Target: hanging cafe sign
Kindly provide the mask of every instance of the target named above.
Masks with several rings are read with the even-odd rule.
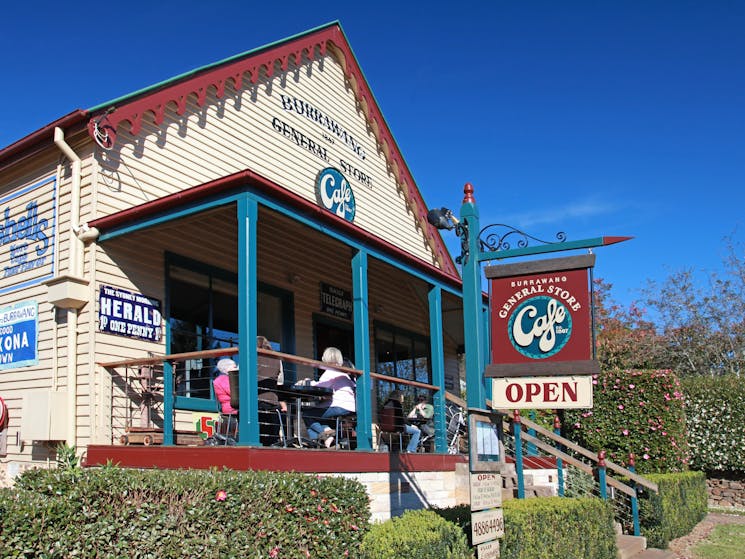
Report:
[[[589,270],[594,266],[595,254],[486,267],[485,272],[491,283],[491,349],[494,359],[499,361],[486,366],[486,376],[493,378],[492,407],[497,408],[519,409],[524,408],[577,408],[592,407],[592,383],[590,375],[598,373],[599,367],[593,356],[593,345]]]

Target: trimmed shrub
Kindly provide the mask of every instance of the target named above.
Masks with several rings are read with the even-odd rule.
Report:
[[[713,472],[745,472],[745,381],[733,375],[714,377],[694,377],[682,379],[681,383],[685,398],[688,441],[691,453],[691,468],[699,470]]]
[[[688,468],[689,456],[686,438],[686,428],[682,389],[679,380],[670,370],[611,370],[602,372],[594,379],[593,410],[565,410],[563,428],[566,436],[579,444],[595,451],[606,450],[608,458],[614,462],[626,466],[631,453],[636,455],[636,469],[640,473],[682,471]]]
[[[615,538],[612,504],[597,498],[577,498],[543,497],[518,500],[509,500],[504,503],[505,535],[500,544],[501,559],[574,559],[582,557],[597,559],[616,559],[617,550]]]
[[[508,500],[503,503],[505,534],[500,541],[500,555],[502,559],[575,559],[581,557],[597,559],[616,559],[616,550],[613,513],[611,503],[595,498],[576,498],[543,497],[517,500]],[[467,505],[432,510],[457,525],[470,537],[471,512]]]
[[[645,476],[658,485],[660,493],[644,492],[640,501],[640,522],[641,534],[647,538],[649,547],[666,548],[669,541],[687,534],[704,518],[707,512],[707,492],[705,475],[700,472],[682,472],[684,473],[652,474]]]
[[[369,523],[369,501],[363,486],[355,481],[334,477],[322,478],[302,474],[265,472],[129,470],[107,467],[90,470],[33,470],[18,476],[15,489],[0,493],[0,509],[5,514],[0,530],[0,548],[7,557],[179,558],[184,557],[277,557],[288,559],[312,557],[328,559],[354,555]]]
[[[373,525],[363,539],[361,558],[366,559],[397,559],[401,558],[412,559],[473,559],[474,555],[465,535],[460,527],[446,520],[431,510],[406,511],[402,516]]]

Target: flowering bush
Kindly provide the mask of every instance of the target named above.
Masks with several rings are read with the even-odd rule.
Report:
[[[688,442],[691,452],[691,467],[698,470],[714,472],[745,472],[745,384],[742,379],[732,375],[718,377],[695,377],[684,379],[682,385],[685,396],[688,433]]]
[[[109,466],[102,468],[73,471],[63,469],[26,471],[17,478],[14,489],[0,489],[0,557],[96,557],[100,559],[130,557],[174,559],[182,557],[308,559],[333,559],[356,555],[369,524],[369,499],[363,485],[354,480],[291,473],[216,471],[127,470]]]
[[[564,415],[564,430],[569,438],[594,451],[606,450],[608,459],[622,465],[628,465],[631,452],[636,456],[636,467],[639,472],[664,472],[681,471],[688,468],[689,456],[686,438],[683,394],[678,378],[670,370],[603,370],[594,380],[593,409],[567,410]]]

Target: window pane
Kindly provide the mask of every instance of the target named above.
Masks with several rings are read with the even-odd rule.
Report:
[[[282,351],[281,343],[283,339],[282,324],[283,313],[282,310],[282,301],[280,297],[262,292],[258,292],[257,315],[258,334],[264,336],[271,342],[273,349],[278,351]]]
[[[414,340],[414,354],[415,380],[426,383],[431,383],[431,374],[429,364],[429,345],[420,339]]]

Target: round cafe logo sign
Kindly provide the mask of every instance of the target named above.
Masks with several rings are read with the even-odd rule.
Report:
[[[534,359],[541,359],[551,357],[560,351],[570,338],[572,330],[572,321],[570,311],[559,301],[549,296],[539,296],[527,300],[520,304],[510,318],[508,326],[508,334],[513,347],[524,356]]]
[[[322,170],[319,174],[316,181],[316,194],[321,205],[331,212],[344,219],[351,222],[354,220],[356,209],[355,199],[350,184],[338,169],[330,167]]]

